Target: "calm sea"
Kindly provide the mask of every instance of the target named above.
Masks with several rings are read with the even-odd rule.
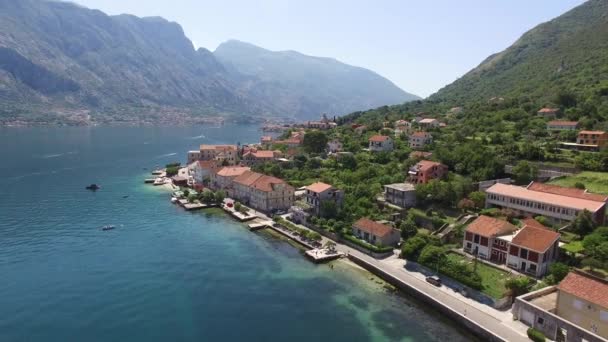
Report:
[[[309,263],[297,248],[284,241],[264,233],[251,233],[243,226],[216,212],[186,213],[168,202],[168,193],[143,183],[150,170],[159,165],[184,160],[185,152],[203,143],[257,142],[261,133],[253,126],[200,127],[9,128],[0,131],[0,341],[350,341],[470,341],[471,337],[413,299],[387,291],[372,275],[341,262],[334,262],[334,268]],[[103,189],[93,194],[83,188],[90,183],[99,183]],[[118,226],[114,231],[101,231],[99,227],[110,224]]]

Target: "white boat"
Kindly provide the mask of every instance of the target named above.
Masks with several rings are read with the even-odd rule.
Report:
[[[175,197],[172,197],[171,199],[171,203],[175,203],[179,200]]]
[[[153,185],[158,186],[158,185],[162,185],[166,182],[165,181],[164,179],[159,177],[154,180]]]

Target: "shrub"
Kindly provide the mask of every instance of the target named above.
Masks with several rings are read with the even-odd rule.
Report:
[[[530,328],[527,330],[527,334],[529,338],[533,341],[538,342],[544,342],[546,339],[543,333],[540,331],[534,328]]]
[[[382,247],[373,245],[359,239],[354,236],[350,235],[344,235],[343,237],[347,240],[358,245],[367,249],[373,252],[380,253],[388,252],[393,250],[393,248],[389,246],[387,247]]]
[[[427,245],[428,241],[426,237],[421,234],[417,234],[417,235],[409,239],[403,244],[401,252],[401,257],[413,261],[417,261],[421,251]]]
[[[177,175],[179,171],[179,166],[171,166],[166,168],[166,175],[167,177],[171,177]]]

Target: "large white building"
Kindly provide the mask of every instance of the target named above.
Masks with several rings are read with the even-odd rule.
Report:
[[[596,223],[601,224],[604,222],[605,210],[607,197],[602,195],[592,194],[584,190],[532,182],[531,184],[525,187],[497,183],[486,190],[486,208],[497,207],[511,209],[524,216],[544,216],[556,223],[561,223],[573,221],[580,212],[587,210],[592,213]]]

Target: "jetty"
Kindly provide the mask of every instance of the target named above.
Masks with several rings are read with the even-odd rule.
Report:
[[[343,252],[336,251],[335,249],[325,248],[317,248],[309,250],[305,251],[306,256],[316,263],[328,261],[340,258],[345,255]]]

